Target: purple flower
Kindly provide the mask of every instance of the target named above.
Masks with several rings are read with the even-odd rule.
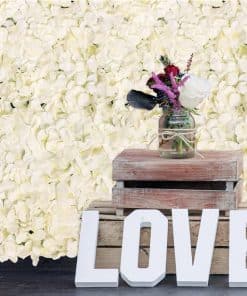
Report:
[[[178,87],[173,76],[174,75],[170,75],[170,79],[173,78],[173,81],[171,81],[172,85],[172,89],[163,83],[159,78],[153,71],[152,73],[152,77],[155,83],[151,86],[151,88],[158,89],[164,92],[167,96],[170,102],[173,104],[174,108],[179,108],[180,106],[180,105],[177,99],[178,93]]]

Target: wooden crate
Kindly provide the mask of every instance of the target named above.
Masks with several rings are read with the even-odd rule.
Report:
[[[241,175],[243,168],[243,154],[239,151],[199,151],[203,158],[199,156],[189,159],[164,159],[160,157],[158,151],[153,151],[141,149],[126,149],[113,160],[113,180],[117,182],[112,191],[112,202],[95,202],[91,204],[91,208],[100,212],[100,221],[96,262],[96,268],[118,268],[120,263],[123,226],[124,217],[135,209],[146,208],[160,209],[169,219],[167,259],[167,274],[175,274],[174,250],[171,212],[171,208],[189,208],[192,249],[192,253],[195,250],[200,223],[201,210],[207,208],[216,208],[220,209],[220,215],[211,270],[211,274],[228,274],[228,259],[229,219],[225,214],[230,210],[247,206],[241,201],[242,185]],[[139,266],[144,267],[148,266],[150,232],[150,228],[142,228],[141,233],[139,259]]]
[[[188,208],[192,210],[200,210],[204,208],[217,208],[223,211],[228,211],[236,208],[237,204],[241,199],[242,187],[242,183],[241,176],[243,168],[243,155],[241,151],[199,151],[203,158],[199,156],[188,159],[164,159],[159,156],[159,152],[155,150],[133,149],[126,149],[113,160],[113,179],[116,183],[112,190],[112,201],[114,206],[121,210],[128,208],[155,208],[159,209]]]
[[[98,238],[98,243],[96,259],[96,268],[119,268],[120,264],[123,227],[123,223],[125,216],[120,216],[116,214],[116,209],[112,202],[104,201],[99,202],[94,202],[90,205],[89,210],[98,210],[100,213],[100,220]],[[224,216],[220,216],[218,224],[217,232],[211,270],[210,274],[228,274],[229,234],[229,217]],[[169,222],[168,230],[167,259],[167,274],[175,274],[175,269],[174,248],[171,211],[169,210],[165,212]],[[150,228],[142,228],[141,231],[140,241],[139,262],[139,267],[147,267],[148,263],[149,253]],[[190,228],[192,249],[192,253],[195,251],[200,224],[200,216],[193,214],[189,216],[190,222]],[[246,204],[242,203],[241,206],[246,208]],[[135,209],[129,209],[129,212],[133,211]]]

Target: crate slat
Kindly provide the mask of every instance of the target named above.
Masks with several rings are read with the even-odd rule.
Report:
[[[200,151],[204,158],[197,157],[186,159],[165,159],[160,157],[158,150],[132,149],[126,149],[113,160],[113,169],[112,174],[113,180],[139,180],[160,181],[164,180],[169,181],[222,181],[237,181],[241,176],[243,168],[243,155],[241,151]]]
[[[107,246],[117,247],[121,247],[122,243],[123,221],[100,221],[98,239],[98,246],[102,247]],[[218,226],[215,244],[216,247],[227,247],[229,242],[229,224],[228,220],[221,220],[218,222]],[[197,242],[198,234],[200,226],[200,221],[198,216],[197,218],[199,220],[190,220],[190,224],[191,242],[192,246],[195,247]],[[145,247],[149,247],[150,237],[150,228],[141,228],[140,246]],[[168,247],[174,247],[173,237],[173,233],[172,222],[169,218],[168,235]]]
[[[121,248],[106,248],[97,248],[96,261],[96,268],[119,268],[120,264],[121,254]],[[215,248],[212,263],[211,270],[210,274],[228,274],[229,270],[228,269],[228,258],[229,250],[226,248]],[[175,270],[174,249],[169,247],[167,250],[167,266],[166,270],[167,274],[175,274]],[[148,248],[144,248],[140,253],[140,266],[147,266],[148,262]],[[191,250],[194,252],[194,249]]]
[[[236,197],[236,209],[239,208],[245,208],[246,206],[244,202],[245,201],[242,201],[244,187],[243,185],[244,183],[242,179],[240,180],[239,181],[234,189],[234,190]]]
[[[122,221],[127,217],[125,216],[116,216],[116,214],[100,214],[99,216],[101,221]],[[197,215],[190,215],[189,217],[190,221],[196,221],[200,219],[198,215],[201,215],[198,212],[200,211],[195,211]],[[226,215],[218,217],[220,218],[218,219],[224,221],[226,220],[229,220],[229,216],[224,216]],[[165,214],[168,220],[172,220],[172,218],[165,213],[161,210],[159,210]],[[132,209],[133,212],[136,209]],[[95,210],[98,210],[96,207]],[[169,215],[171,214],[170,212]]]
[[[120,188],[114,187],[112,191],[112,202],[116,207],[121,208],[152,208],[161,209],[184,208],[188,208],[191,210],[195,210],[207,208],[217,208],[221,210],[230,210],[236,208],[236,196],[235,192],[215,190],[194,190],[172,189],[146,188]]]

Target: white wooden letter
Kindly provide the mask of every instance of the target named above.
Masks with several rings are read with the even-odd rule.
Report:
[[[229,287],[247,287],[247,270],[246,266],[247,244],[246,234],[247,220],[247,210],[235,210],[230,212],[230,223],[229,246]]]
[[[173,229],[174,243],[176,267],[177,285],[180,286],[208,286],[209,276],[217,228],[217,222],[219,214],[219,210],[215,209],[207,209],[202,211],[202,215],[199,232],[194,258],[194,263],[192,263],[191,241],[190,236],[190,230],[188,213],[188,209],[172,209]]]
[[[168,222],[167,218],[158,210],[135,210],[125,219],[124,224],[123,238],[121,260],[120,270],[121,276],[130,286],[137,287],[152,287],[159,283],[165,276],[166,272],[166,260],[167,244]],[[149,263],[147,268],[139,268],[138,265],[139,248],[140,240],[140,231],[142,227],[151,227],[150,249],[149,254]]]
[[[84,211],[83,213],[81,226],[79,246],[76,269],[75,282],[76,287],[118,287],[118,269],[95,269],[95,263],[97,244],[99,217],[98,211]]]

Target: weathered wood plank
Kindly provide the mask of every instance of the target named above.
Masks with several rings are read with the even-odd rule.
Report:
[[[247,201],[246,200],[244,201],[241,200],[238,204],[238,207],[236,208],[241,209],[247,209]]]
[[[113,208],[89,208],[86,210],[96,210],[103,214],[116,214],[116,210]]]
[[[121,247],[122,243],[123,221],[100,221],[98,239],[98,246],[106,246]],[[216,247],[227,247],[229,242],[229,222],[226,220],[221,220],[218,222],[218,226],[215,244]],[[196,221],[190,221],[191,243],[193,247],[196,246],[198,234],[200,226],[200,221],[199,219]],[[141,233],[140,246],[147,247],[149,246],[150,236],[150,228],[141,228]],[[168,237],[168,246],[173,248],[174,244],[173,239],[173,233],[172,222],[169,218]]]
[[[97,248],[96,263],[96,268],[119,268],[120,264],[121,252],[121,248]],[[229,270],[228,269],[228,256],[229,250],[226,248],[215,248],[213,258],[211,269],[211,274],[228,274]],[[175,270],[174,249],[169,247],[167,250],[167,274],[175,274]],[[148,263],[148,248],[146,248],[140,252],[140,267],[146,267]],[[194,249],[191,251],[194,252]]]
[[[243,200],[242,202],[243,195],[243,191],[244,189],[243,184],[243,180],[240,180],[237,184],[235,188],[234,187],[234,191],[236,198],[236,208],[245,208],[246,206],[244,202]]]
[[[99,208],[115,208],[112,203],[112,200],[95,200],[97,201],[92,201],[89,206],[88,208],[90,209]]]
[[[113,187],[112,194],[112,204],[119,208],[154,208],[161,209],[184,208],[188,208],[191,210],[196,210],[208,208],[217,208],[221,210],[230,210],[236,208],[236,197],[234,192],[227,191],[211,190],[194,190],[172,189],[146,188],[119,188]]]
[[[193,181],[235,181],[239,179],[243,169],[243,154],[240,150],[232,151],[199,151],[205,158],[196,157],[188,159],[165,159],[160,157],[158,150],[132,149],[126,149],[117,156],[113,161],[113,170],[112,174],[113,180],[143,180],[156,181],[160,180]]]
[[[103,220],[118,221],[122,221],[126,218],[123,216],[110,215],[106,214],[100,214],[100,220],[105,221]]]
[[[113,220],[116,218],[116,220],[119,220],[119,218],[115,216],[115,218],[114,218],[116,207],[113,203],[112,200],[110,201],[93,201],[88,208],[89,209],[94,210],[98,210],[105,218],[110,217],[112,221]],[[243,181],[241,180],[237,186],[236,186],[234,191],[237,197],[237,201],[236,199],[237,204],[236,208],[242,209],[246,209],[247,207],[247,201],[244,201],[240,198],[242,197],[243,185]],[[121,219],[123,219],[122,216]],[[194,218],[192,217],[191,217],[189,218]],[[224,218],[222,217],[221,217],[222,219]],[[102,210],[103,208],[103,212]]]
[[[114,214],[100,214],[100,220],[103,221],[122,221],[127,217],[121,216],[117,216]],[[190,215],[189,217],[190,221],[198,221],[202,218],[199,216],[198,216],[199,214],[195,215]],[[221,221],[228,221],[229,219],[229,217],[227,217],[224,215],[225,216],[220,216],[219,219]],[[166,216],[169,221],[173,219],[171,218],[173,217],[169,216],[171,214],[167,215]],[[133,211],[135,210],[133,209],[132,209]],[[95,210],[97,210],[96,208]],[[161,211],[162,213],[162,210]]]

